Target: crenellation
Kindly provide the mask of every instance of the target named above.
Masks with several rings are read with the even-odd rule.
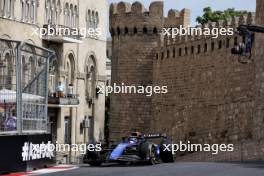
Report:
[[[145,11],[145,9],[143,4],[137,1],[133,3],[131,9],[132,13],[135,14],[143,14]]]
[[[124,14],[130,12],[131,12],[131,4],[126,2],[119,2],[117,5],[117,14]]]
[[[175,19],[180,17],[180,12],[178,10],[174,9],[170,9],[168,12],[168,18],[171,19]]]
[[[152,17],[163,17],[163,11],[164,5],[163,1],[154,1],[156,2],[152,2],[150,5],[149,10],[149,15]]]
[[[245,25],[247,21],[247,15],[241,15],[239,18],[239,20],[238,24],[241,25]]]
[[[235,28],[238,27],[239,23],[239,17],[234,17],[232,18],[231,27]]]

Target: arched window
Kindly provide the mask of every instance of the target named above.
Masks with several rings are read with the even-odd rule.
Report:
[[[96,67],[95,58],[94,56],[90,56],[86,62],[85,70],[86,74],[86,96],[88,99],[92,99],[96,97]]]
[[[78,19],[79,21],[78,16],[79,18],[78,10],[77,6],[74,6],[74,27],[78,27]]]
[[[92,11],[88,10],[87,15],[87,28],[91,28],[91,20],[92,22],[91,17],[91,12]]]
[[[31,19],[34,24],[36,23],[37,19],[37,1],[35,0],[33,0],[32,5],[32,14]]]
[[[14,0],[1,0],[0,4],[1,6],[1,16],[5,18],[13,18],[14,16]]]
[[[50,0],[46,0],[45,8],[46,12],[46,16],[45,19],[47,24],[48,24],[52,21],[50,19],[50,15],[51,5]]]
[[[73,11],[73,6],[74,5],[70,4],[70,8],[69,19],[69,27],[73,27],[74,25],[73,26],[74,22]]]
[[[0,57],[0,87],[2,88],[11,89],[12,87],[12,77],[13,67],[12,58],[10,53],[4,53],[6,54],[2,56],[4,57]]]
[[[26,4],[25,13],[25,18],[26,22],[30,22],[30,9],[31,5],[30,4],[30,0],[26,0]]]
[[[69,25],[69,4],[67,3],[65,4],[64,15],[64,25],[67,26]]]
[[[95,14],[93,10],[92,13],[92,23],[91,21],[92,25],[91,28],[95,28],[95,22],[96,24],[95,19]]]
[[[96,20],[96,28],[98,28],[99,24],[99,15],[97,11],[95,16]]]
[[[61,6],[60,0],[58,0],[55,11],[55,15],[56,21],[55,19],[56,24],[59,24],[60,22]]]
[[[73,85],[74,83],[74,69],[75,67],[74,58],[73,54],[69,54],[66,61],[65,69],[67,74],[66,73],[65,85],[67,93],[69,93],[69,85]]]
[[[50,12],[51,12],[50,18],[51,24],[55,24],[56,18],[56,0],[52,0],[51,8]]]
[[[56,92],[57,78],[57,72],[58,74],[57,69],[58,71],[57,66],[58,68],[57,58],[55,57],[50,60],[49,69],[49,93],[53,93],[52,94]]]

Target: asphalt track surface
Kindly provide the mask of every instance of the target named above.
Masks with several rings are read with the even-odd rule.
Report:
[[[264,176],[264,163],[232,163],[217,163],[195,162],[176,162],[169,164],[159,164],[152,166],[124,165],[106,164],[102,166],[98,167],[91,167],[88,165],[80,165],[80,167],[74,170],[67,171],[63,172],[59,172],[45,175],[50,176],[109,176]]]

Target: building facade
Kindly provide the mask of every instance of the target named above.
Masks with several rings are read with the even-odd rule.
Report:
[[[61,144],[84,144],[90,142],[104,140],[104,127],[105,95],[96,93],[97,86],[104,86],[106,83],[106,51],[106,45],[107,1],[63,0],[1,0],[0,5],[0,37],[3,38],[23,41],[47,48],[55,51],[56,56],[51,59],[49,65],[49,101],[48,115],[49,121],[48,125],[49,131],[53,136],[53,142],[57,142]],[[23,74],[22,85],[27,83],[27,75],[32,73],[36,64],[29,54],[22,56],[22,61],[25,66],[21,69]],[[79,162],[81,157],[79,152],[57,152],[57,162]],[[6,53],[0,53],[0,60],[5,62]],[[55,33],[51,34],[48,33],[49,28],[54,29]],[[94,31],[99,30],[98,35],[93,32],[89,33],[86,31]],[[58,30],[67,30],[67,32],[58,32]]]
[[[263,150],[263,103],[262,99],[263,85],[262,81],[263,73],[263,46],[260,44],[263,38],[263,34],[256,34],[255,48],[250,61],[244,56],[236,56],[231,54],[231,48],[245,39],[235,34],[231,36],[220,36],[216,38],[209,36],[193,36],[170,38],[159,35],[163,28],[185,26],[189,24],[190,11],[185,9],[180,12],[176,10],[169,10],[167,17],[163,16],[163,2],[154,2],[149,6],[149,11],[145,11],[143,5],[137,2],[132,4],[121,2],[110,6],[110,30],[112,37],[112,83],[131,85],[137,85],[168,86],[168,94],[155,94],[151,97],[135,94],[113,94],[111,101],[110,136],[111,140],[117,140],[129,132],[133,128],[146,132],[155,132],[166,133],[176,144],[180,140],[186,143],[189,141],[196,144],[233,143],[235,147],[235,151],[231,153],[225,153],[213,156],[195,153],[187,159],[192,160],[255,160],[264,159]],[[263,25],[263,2],[259,0],[257,4],[257,12],[214,23],[205,24],[200,27],[219,28],[234,28],[242,24],[256,24]]]

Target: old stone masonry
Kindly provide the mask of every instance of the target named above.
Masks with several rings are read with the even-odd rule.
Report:
[[[151,85],[168,86],[168,94],[156,94],[150,97],[137,94],[112,94],[111,101],[110,138],[116,141],[134,128],[147,133],[152,132],[163,132],[172,138],[173,142],[184,141],[190,141],[194,143],[234,143],[235,151],[228,154],[224,153],[213,157],[206,154],[191,154],[190,160],[253,160],[264,159],[264,55],[264,34],[256,34],[251,62],[243,63],[243,57],[231,55],[231,48],[244,39],[240,36],[235,34],[231,36],[220,36],[216,39],[209,36],[194,36],[170,38],[160,35],[163,28],[171,27],[186,26],[190,24],[190,10],[184,9],[180,11],[174,10],[169,11],[166,18],[163,14],[163,2],[152,2],[147,12],[141,3],[137,2],[132,4],[122,2],[110,5],[110,30],[112,37],[112,82],[119,84],[124,83],[128,85]],[[250,13],[246,15],[203,25],[202,27],[217,28],[235,28],[241,24],[253,24],[264,25],[264,1],[257,0],[256,13]]]

